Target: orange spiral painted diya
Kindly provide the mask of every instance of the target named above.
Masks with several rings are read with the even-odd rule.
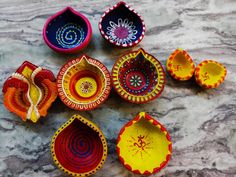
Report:
[[[57,80],[57,84],[59,96],[64,103],[69,107],[73,109],[80,110],[90,110],[95,108],[102,104],[106,100],[109,95],[111,88],[111,81],[109,72],[105,66],[99,61],[90,57],[84,55],[79,58],[70,61],[65,64],[61,69],[58,75]]]
[[[165,127],[146,113],[145,112],[141,112],[132,120],[125,125],[120,131],[117,141],[117,151],[119,159],[124,166],[129,170],[133,172],[138,174],[149,175],[153,173],[159,172],[163,168],[164,168],[170,159],[172,151],[172,145],[171,141],[170,136]]]
[[[54,136],[52,140],[51,147],[52,156],[54,161],[59,168],[68,174],[72,176],[81,176],[79,177],[89,176],[97,172],[101,168],[105,161],[107,156],[107,145],[106,140],[101,130],[94,124],[90,121],[84,118],[79,115],[74,115],[63,125],[58,129]]]
[[[144,103],[152,100],[158,97],[162,92],[164,88],[165,82],[165,74],[161,64],[155,57],[147,53],[142,49],[137,50],[139,51],[133,51],[126,54],[120,57],[116,62],[113,67],[112,72],[112,79],[114,87],[117,92],[121,97],[130,102],[135,103]]]
[[[17,70],[17,71],[10,76],[5,82],[3,86],[4,100],[4,104],[7,109],[21,117],[23,121],[30,120],[35,123],[41,116],[46,117],[48,109],[57,97],[57,93],[56,84],[55,78],[52,72],[46,69],[42,69],[41,67],[38,67],[31,63],[26,60]]]

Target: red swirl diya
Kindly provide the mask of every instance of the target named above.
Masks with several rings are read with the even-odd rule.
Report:
[[[52,140],[51,147],[52,156],[54,161],[59,168],[68,174],[72,176],[89,176],[97,172],[101,168],[105,161],[107,156],[107,145],[106,140],[101,130],[94,124],[90,121],[84,118],[79,115],[74,115],[63,125],[57,130]]]
[[[104,38],[105,39],[111,43],[119,47],[131,47],[136,45],[143,39],[145,31],[145,25],[143,20],[141,16],[132,8],[124,2],[119,2],[119,3],[112,7],[103,14],[101,19],[99,22],[99,29],[101,34]]]
[[[75,59],[68,62],[63,66],[58,74],[57,79],[57,86],[60,99],[69,107],[73,109],[80,110],[90,110],[95,108],[102,104],[108,97],[111,89],[111,80],[109,72],[106,67],[99,61],[88,56],[84,55],[79,58]]]
[[[25,61],[17,70],[17,71],[10,76],[5,82],[3,86],[4,102],[5,107],[10,111],[16,114],[21,117],[23,121],[30,120],[35,123],[41,116],[45,117],[47,115],[47,111],[51,105],[55,100],[57,96],[56,82],[53,73],[47,69],[43,69],[27,61]]]
[[[153,56],[149,54],[142,49],[137,50],[139,51],[133,51],[126,54],[117,59],[117,60],[113,67],[112,72],[112,77],[113,85],[117,93],[124,99],[130,102],[135,103],[145,103],[154,99],[158,97],[162,92],[164,88],[165,82],[165,75],[164,70],[160,62]]]

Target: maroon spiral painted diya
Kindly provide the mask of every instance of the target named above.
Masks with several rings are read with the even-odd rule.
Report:
[[[145,29],[145,25],[143,20],[141,16],[132,8],[124,2],[120,2],[112,7],[103,14],[101,19],[99,23],[99,29],[101,34],[106,40],[115,45],[121,47],[129,47],[137,45],[143,38],[144,37]]]
[[[79,115],[74,115],[63,125],[59,128],[52,139],[51,148],[53,159],[57,166],[66,173],[72,176],[89,176],[97,172],[101,168],[105,161],[107,156],[107,145],[106,140],[101,130],[94,124],[90,121],[84,118]]]
[[[128,101],[134,103],[144,103],[152,100],[158,97],[162,92],[164,88],[165,82],[165,74],[161,64],[155,57],[149,54],[142,49],[137,50],[139,51],[133,51],[123,55],[116,62],[113,67],[112,72],[112,77],[113,85],[118,94],[123,98]]]

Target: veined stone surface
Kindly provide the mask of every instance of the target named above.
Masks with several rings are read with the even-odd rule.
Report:
[[[0,0],[0,87],[2,88],[4,82],[26,59],[37,65],[52,70],[56,76],[60,68],[67,60],[85,54],[102,61],[110,71],[115,61],[120,55],[129,50],[137,50],[140,46],[159,59],[163,66],[171,53],[178,47],[185,49],[197,64],[206,59],[213,59],[225,65],[229,71],[225,81],[218,89],[204,90],[195,84],[194,80],[183,82],[174,81],[167,74],[167,83],[161,97],[149,103],[141,105],[135,105],[124,101],[113,91],[108,100],[99,108],[91,111],[80,112],[69,109],[58,99],[49,110],[48,116],[35,124],[22,122],[20,118],[9,112],[3,105],[3,95],[0,93],[0,177],[56,177],[67,176],[54,165],[50,152],[50,142],[55,131],[75,113],[80,114],[96,123],[103,131],[107,139],[109,147],[109,154],[104,166],[94,177],[131,177],[136,176],[125,169],[118,160],[115,149],[116,139],[120,129],[140,111],[146,111],[166,127],[172,137],[173,145],[173,153],[172,158],[166,167],[160,173],[151,175],[157,177],[187,177],[191,176],[196,177],[235,177],[236,171],[236,57],[236,0],[168,0],[127,0],[126,2],[143,16],[146,26],[146,33],[144,38],[138,46],[130,49],[121,49],[113,47],[104,40],[98,31],[98,23],[104,11],[119,1],[106,0],[54,0]],[[91,43],[84,51],[75,55],[63,55],[55,53],[47,47],[43,40],[42,30],[47,18],[66,6],[71,6],[82,13],[90,20],[93,30],[93,35]]]

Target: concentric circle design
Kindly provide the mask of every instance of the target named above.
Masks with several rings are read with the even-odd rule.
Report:
[[[71,23],[69,23],[59,28],[56,33],[56,39],[59,45],[64,48],[73,48],[79,45],[84,41],[85,37],[85,33],[81,27],[77,24]]]
[[[93,123],[78,115],[74,115],[71,119],[60,128],[58,129],[53,138],[51,147],[53,157],[56,164],[63,170],[69,174],[73,176],[85,176],[93,174],[98,170],[99,170],[105,161],[107,154],[107,146],[105,138],[100,129],[93,124]]]
[[[142,49],[137,50],[139,51],[130,52],[120,57],[114,65],[112,71],[112,78],[113,84],[118,94],[124,99],[133,103],[143,103],[147,102],[156,98],[160,95],[164,88],[165,80],[165,74],[163,69],[159,61],[151,55],[147,53]]]
[[[79,58],[72,60],[68,62],[63,66],[58,74],[57,79],[57,86],[60,99],[69,107],[73,109],[80,110],[90,110],[96,108],[106,100],[110,92],[111,88],[111,83],[109,71],[107,69],[100,61],[91,58],[84,55]]]
[[[101,34],[106,40],[115,45],[121,47],[129,47],[137,45],[144,37],[145,30],[146,30],[144,22],[141,16],[135,10],[125,3],[126,2],[121,1],[106,11],[105,12],[99,22],[99,29]]]
[[[91,77],[84,77],[80,79],[76,82],[75,87],[75,89],[78,95],[84,98],[88,98],[94,95],[95,93],[96,95],[97,89],[97,83],[95,79]]]

